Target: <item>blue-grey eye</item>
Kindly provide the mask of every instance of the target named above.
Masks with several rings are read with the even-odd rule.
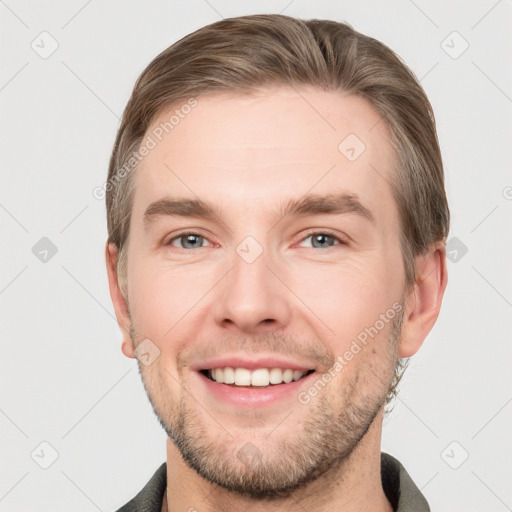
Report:
[[[179,247],[186,249],[192,249],[204,247],[203,246],[205,238],[199,235],[193,234],[185,234],[175,238],[170,241],[170,245],[176,246],[175,242],[179,240],[180,244]]]
[[[338,238],[333,236],[326,233],[314,233],[303,239],[306,240],[311,239],[311,246],[314,248],[327,248],[331,247],[337,243],[335,242],[341,242]]]
[[[329,247],[333,245],[334,245],[334,237],[324,234],[316,234],[312,236],[312,243],[313,247]]]

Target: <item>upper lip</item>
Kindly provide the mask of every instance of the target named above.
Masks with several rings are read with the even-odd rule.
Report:
[[[260,368],[275,368],[299,370],[304,371],[308,371],[315,368],[315,365],[302,361],[288,359],[278,355],[272,355],[266,356],[255,354],[252,357],[245,352],[243,356],[231,355],[213,358],[199,362],[192,366],[191,369],[197,371],[219,368],[231,367],[234,368],[244,368],[252,370]]]

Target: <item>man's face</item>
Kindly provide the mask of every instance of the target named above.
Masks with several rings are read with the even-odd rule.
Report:
[[[198,105],[144,158],[137,170],[129,239],[127,284],[132,338],[137,345],[147,338],[161,353],[151,364],[139,363],[144,385],[159,419],[187,463],[207,479],[226,488],[254,496],[282,495],[323,474],[337,462],[344,462],[382,411],[393,377],[400,319],[396,305],[404,300],[405,275],[400,247],[399,217],[390,184],[394,170],[389,128],[363,98],[307,88],[274,88],[255,95],[214,95],[198,98]],[[160,115],[146,134],[167,121],[178,105]],[[211,216],[202,216],[192,201],[201,201],[211,207]],[[149,206],[162,200],[190,202],[180,206]],[[310,199],[309,207],[285,209],[291,205]],[[214,377],[236,384],[213,382],[208,372],[215,369]],[[124,353],[133,354],[125,342]]]

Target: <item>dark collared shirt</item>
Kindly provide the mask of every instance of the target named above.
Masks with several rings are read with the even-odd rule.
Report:
[[[395,512],[431,512],[428,503],[400,462],[389,454],[381,453],[381,467],[382,483],[384,491]],[[166,463],[163,463],[154,474],[150,480],[136,496],[116,512],[161,512],[162,504],[167,482]]]

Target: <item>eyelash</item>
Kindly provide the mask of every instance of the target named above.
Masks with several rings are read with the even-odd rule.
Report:
[[[299,242],[303,242],[307,239],[313,236],[318,235],[326,235],[334,239],[340,243],[337,245],[348,245],[348,240],[331,231],[327,229],[320,230],[316,229],[308,232]],[[172,246],[172,242],[181,238],[191,235],[197,236],[203,238],[207,241],[207,238],[193,231],[187,231],[178,234],[169,240],[165,245]],[[185,248],[175,247],[178,249],[182,249],[186,251],[194,250]],[[331,249],[333,246],[323,249]],[[314,247],[311,248],[315,249]]]

